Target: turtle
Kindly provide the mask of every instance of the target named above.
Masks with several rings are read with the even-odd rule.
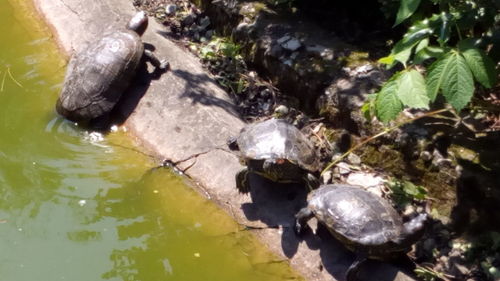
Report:
[[[276,182],[290,183],[291,182],[305,182],[311,190],[319,186],[319,181],[314,174],[318,172],[320,167],[319,158],[315,148],[311,141],[296,127],[282,119],[278,119],[273,118],[267,120],[253,123],[246,126],[241,130],[239,136],[231,138],[228,142],[229,148],[234,151],[239,151],[240,160],[245,167],[236,174],[236,186],[240,193],[247,193],[251,190],[248,178],[249,173],[254,173]]]
[[[141,37],[148,25],[148,17],[144,11],[140,11],[133,16],[124,29],[116,29],[106,33],[97,40],[87,46],[80,52],[74,55],[70,60],[65,77],[63,87],[56,104],[56,111],[70,121],[83,123],[100,118],[106,118],[117,103],[133,78],[143,57],[147,59],[155,66],[156,70],[165,71],[169,65],[165,60],[160,61],[151,51],[145,49]]]
[[[294,229],[297,235],[303,235],[307,221],[314,217],[328,229],[331,234],[351,251],[358,255],[356,259],[346,272],[346,281],[356,280],[359,267],[366,259],[386,260],[397,257],[407,252],[413,243],[417,242],[425,231],[425,223],[428,217],[426,213],[422,213],[405,223],[397,212],[388,201],[358,186],[343,184],[322,185],[317,189],[309,193],[307,207],[301,209],[295,216],[295,222]]]

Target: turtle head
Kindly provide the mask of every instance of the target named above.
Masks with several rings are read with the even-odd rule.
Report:
[[[418,215],[414,218],[407,222],[403,226],[403,230],[400,237],[399,244],[403,245],[407,247],[416,242],[421,238],[425,231],[426,223],[428,219],[428,215],[425,213],[423,213]]]
[[[144,33],[148,25],[148,18],[146,12],[142,11],[141,11],[137,13],[136,13],[128,23],[126,27],[129,30],[131,30],[135,32],[140,36]]]
[[[235,151],[239,151],[239,147],[237,142],[237,138],[235,137],[230,137],[227,141],[227,145],[230,150]]]

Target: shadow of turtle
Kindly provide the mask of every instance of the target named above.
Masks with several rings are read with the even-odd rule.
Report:
[[[162,74],[168,71],[168,69],[164,70],[155,69],[148,63],[144,55],[139,65],[135,76],[131,83],[111,112],[111,116],[108,125],[117,124],[123,124],[134,111],[141,99],[146,93],[151,83],[151,81],[160,79]],[[146,49],[151,51],[155,50],[154,46],[144,43]]]
[[[251,187],[250,194],[252,202],[242,204],[242,210],[249,221],[260,221],[269,227],[274,228],[282,227],[281,243],[282,251],[286,257],[291,258],[297,254],[300,243],[306,243],[307,247],[312,250],[319,250],[320,254],[320,260],[318,263],[318,270],[325,270],[336,280],[343,280],[346,271],[349,266],[354,260],[354,255],[346,249],[323,227],[318,228],[319,233],[315,236],[310,230],[302,237],[298,237],[294,232],[293,227],[295,220],[295,215],[299,210],[307,205],[307,199],[308,189],[301,183],[276,183],[254,174],[250,174],[249,179]]]

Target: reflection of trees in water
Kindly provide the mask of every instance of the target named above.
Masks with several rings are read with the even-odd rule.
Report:
[[[115,247],[109,257],[114,267],[101,275],[104,279],[141,280],[269,280],[292,280],[297,278],[285,262],[274,257],[247,232],[238,232],[238,226],[228,215],[221,211],[213,204],[200,196],[195,191],[185,187],[182,178],[164,169],[151,169],[140,180],[126,184],[122,188],[110,189],[106,192],[96,196],[96,216],[102,218],[112,218],[117,220],[116,234],[122,247]],[[82,239],[95,239],[94,233],[86,231],[79,234]]]

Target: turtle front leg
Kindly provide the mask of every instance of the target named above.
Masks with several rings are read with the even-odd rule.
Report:
[[[144,54],[149,61],[154,65],[156,69],[163,70],[165,71],[169,69],[170,65],[168,61],[166,60],[161,60],[150,50],[145,49],[144,52]]]
[[[364,253],[357,253],[356,259],[355,260],[348,269],[346,273],[346,281],[357,281],[358,279],[358,274],[360,266],[367,260],[367,255]]]
[[[310,191],[311,191],[318,188],[320,186],[320,182],[318,178],[314,175],[311,173],[307,173],[304,178],[304,180],[309,190]]]
[[[295,216],[294,232],[298,235],[296,236],[301,236],[303,235],[308,221],[314,216],[311,210],[307,207],[305,207],[300,210]]]
[[[244,193],[245,194],[250,192],[249,175],[249,171],[247,168],[243,168],[237,173],[235,177],[236,181],[236,186],[240,193]]]

